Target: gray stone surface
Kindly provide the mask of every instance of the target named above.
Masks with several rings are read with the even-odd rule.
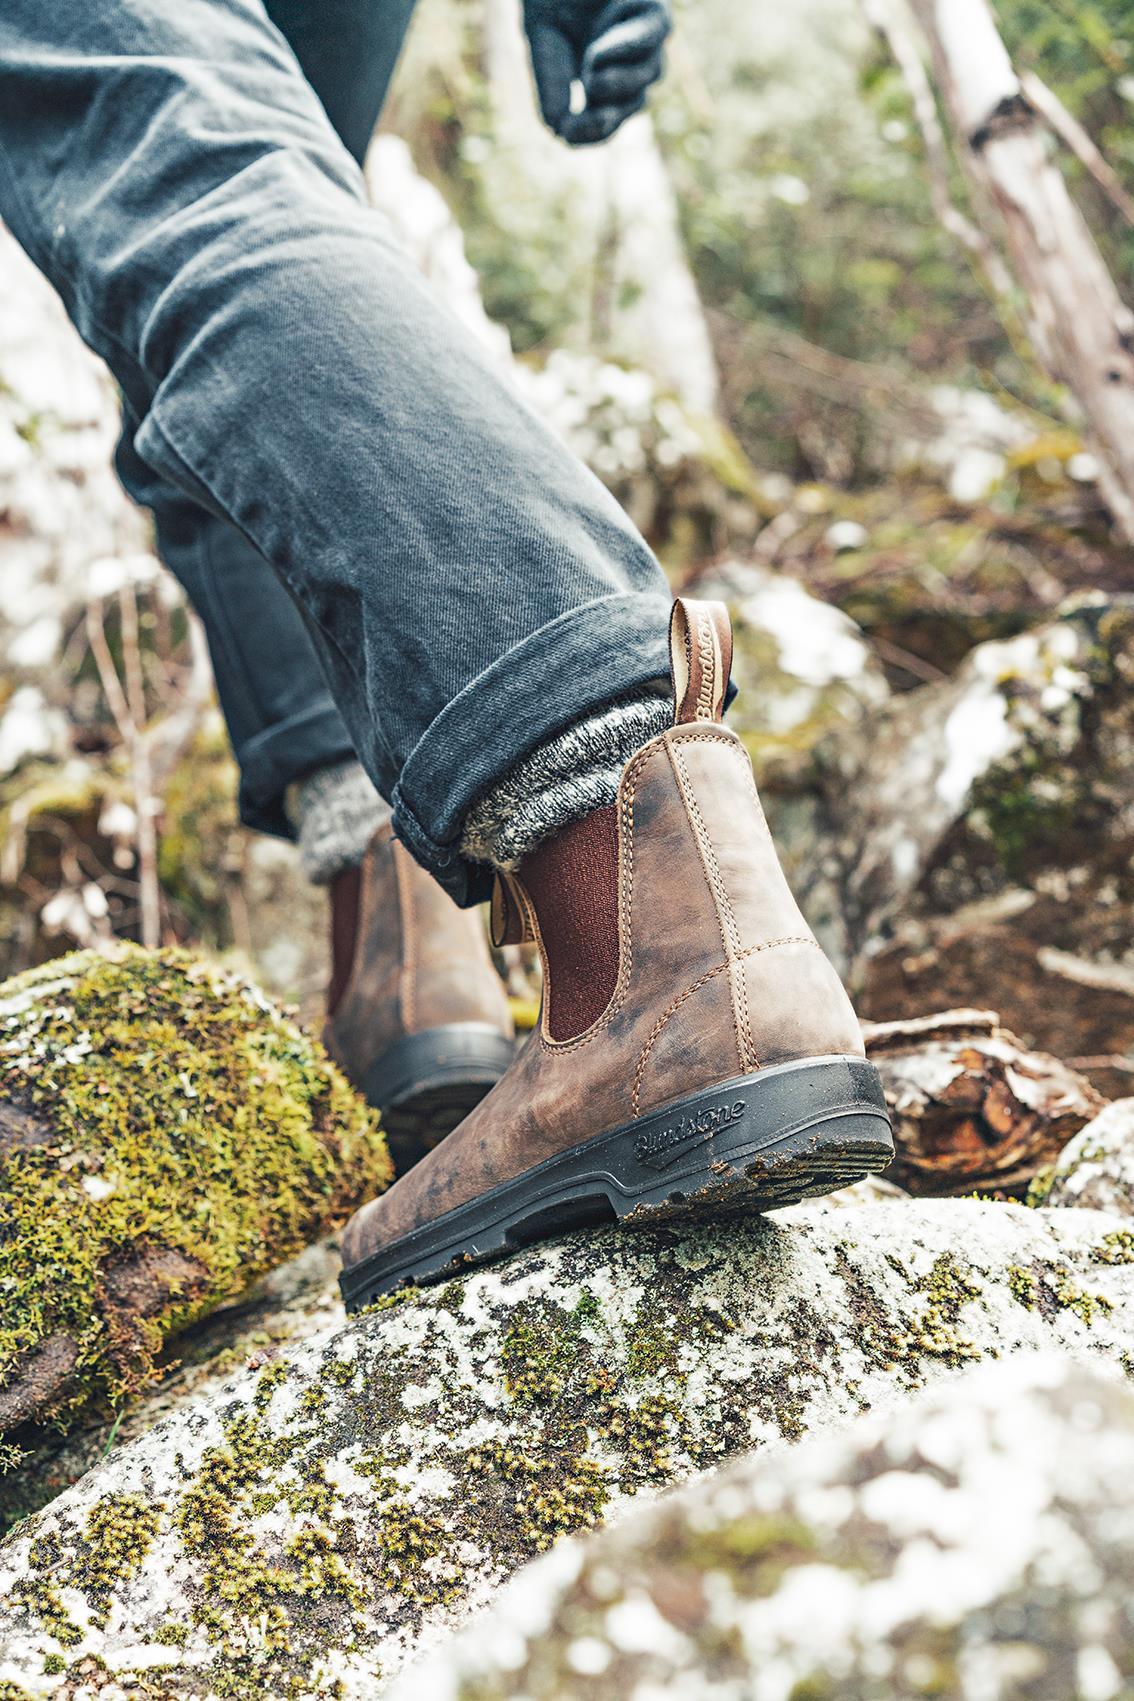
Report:
[[[1066,1145],[1050,1177],[1039,1182],[1037,1191],[1049,1205],[1083,1207],[1105,1210],[1120,1216],[1134,1217],[1134,1099],[1126,1098],[1112,1102]]]
[[[483,1605],[518,1566],[560,1535],[621,1514],[632,1501],[744,1452],[771,1449],[874,1408],[888,1410],[971,1362],[1054,1345],[1088,1361],[1122,1365],[1134,1330],[1134,1251],[1122,1220],[1087,1211],[1034,1211],[1004,1204],[902,1201],[794,1211],[791,1221],[723,1225],[713,1232],[587,1233],[522,1254],[499,1266],[319,1332],[181,1407],[92,1471],[0,1546],[0,1679],[31,1695],[125,1697],[140,1672],[159,1696],[362,1697]]]
[[[861,985],[860,1014],[881,1021],[967,1003],[997,1010],[1003,1023],[1028,1046],[1053,1053],[1088,1074],[1108,1098],[1130,1092],[1134,1020],[1134,606],[1097,597],[1066,607],[1059,619],[1009,641],[978,645],[951,679],[896,697],[843,729],[816,753],[824,801],[818,817],[795,843],[790,818],[781,824],[803,899],[826,914],[834,886],[845,927],[843,966]]]
[[[1063,1360],[1031,1355],[968,1375],[922,1397],[896,1416],[867,1418],[836,1437],[815,1438],[771,1462],[757,1455],[652,1507],[635,1511],[619,1529],[566,1545],[520,1574],[495,1607],[437,1657],[411,1667],[387,1693],[390,1701],[571,1701],[610,1696],[708,1701],[883,1701],[932,1696],[967,1701],[1118,1701],[1134,1692],[1134,1620],[1129,1601],[1134,1562],[1134,1395]]]

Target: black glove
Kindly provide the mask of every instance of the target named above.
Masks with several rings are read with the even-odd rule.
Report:
[[[552,130],[572,145],[605,141],[629,115],[643,107],[648,87],[663,73],[663,44],[671,26],[669,0],[524,0],[524,22],[529,41],[535,81],[543,118]],[[572,82],[580,79],[586,96],[586,109],[574,114],[570,109]]]

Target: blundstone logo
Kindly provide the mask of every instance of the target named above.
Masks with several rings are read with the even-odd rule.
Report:
[[[698,662],[701,673],[696,706],[696,715],[698,719],[710,720],[714,718],[714,691],[716,668],[716,641],[712,623],[707,616],[698,615],[697,651]]]
[[[686,1116],[660,1129],[643,1129],[638,1135],[635,1148],[639,1162],[655,1168],[665,1167],[679,1156],[682,1151],[695,1142],[705,1139],[738,1122],[745,1112],[745,1100],[710,1108],[695,1116]]]

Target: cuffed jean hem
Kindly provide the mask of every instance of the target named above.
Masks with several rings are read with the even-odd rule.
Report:
[[[285,809],[286,788],[317,770],[354,758],[354,748],[340,713],[328,693],[321,703],[274,725],[245,742],[235,752],[240,772],[239,809],[241,822],[249,829],[292,840],[297,836]]]
[[[461,857],[457,842],[470,807],[539,744],[623,694],[669,676],[669,599],[650,593],[619,593],[582,605],[537,629],[469,683],[435,718],[406,760],[391,800],[395,833],[463,908],[484,900],[491,893],[492,870]]]

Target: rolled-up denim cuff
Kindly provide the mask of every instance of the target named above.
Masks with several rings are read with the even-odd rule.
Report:
[[[355,756],[354,747],[344,722],[329,694],[299,715],[289,717],[242,743],[235,753],[240,771],[239,808],[241,822],[250,829],[294,841],[297,834],[284,806],[287,787],[320,768],[339,764]]]
[[[491,890],[492,870],[461,857],[458,842],[468,810],[536,746],[625,693],[669,676],[668,600],[653,594],[623,593],[602,598],[570,611],[536,630],[470,682],[432,722],[407,759],[392,798],[394,832],[461,906],[485,900]]]

